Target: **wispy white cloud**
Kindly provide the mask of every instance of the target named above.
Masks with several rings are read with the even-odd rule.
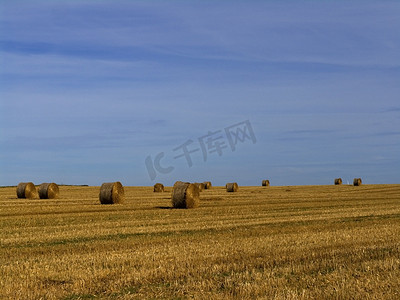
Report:
[[[400,42],[396,29],[400,22],[397,17],[400,11],[399,5],[394,2],[355,2],[344,5],[332,2],[316,3],[286,3],[269,2],[250,5],[239,2],[198,4],[188,3],[133,3],[116,1],[112,6],[107,3],[46,3],[46,5],[6,5],[7,14],[3,15],[3,27],[8,28],[9,33],[3,32],[2,38],[40,44],[49,51],[63,51],[68,54],[83,55],[86,49],[95,53],[104,48],[116,59],[131,49],[143,49],[142,54],[147,51],[168,57],[184,57],[215,60],[236,60],[241,61],[322,63],[355,66],[361,65],[380,66],[398,66],[400,55],[397,50]]]

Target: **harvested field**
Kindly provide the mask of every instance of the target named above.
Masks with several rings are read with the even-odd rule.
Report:
[[[195,210],[171,209],[171,187],[165,187],[165,193],[153,193],[153,187],[125,187],[125,203],[118,205],[100,205],[99,200],[99,187],[82,187],[60,186],[60,198],[33,201],[16,198],[15,187],[0,188],[0,299],[9,299],[233,299],[400,299],[400,185],[363,185],[355,187],[350,185],[302,186],[240,187],[237,193],[226,193],[225,187],[214,186],[200,194],[201,204]]]

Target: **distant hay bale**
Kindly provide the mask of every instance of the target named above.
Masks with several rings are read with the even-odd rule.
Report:
[[[342,183],[342,179],[341,178],[337,178],[334,180],[334,184],[337,185],[341,185]]]
[[[213,184],[209,181],[207,181],[203,183],[204,185],[204,189],[211,189],[212,185]]]
[[[19,183],[16,190],[17,196],[19,198],[33,199],[38,197],[38,194],[35,185],[31,182],[23,182]]]
[[[156,183],[154,186],[154,192],[164,192],[164,185],[160,183]]]
[[[199,196],[200,194],[198,186],[194,184],[192,184],[188,182],[181,182],[179,183],[175,183],[174,187],[172,191],[172,204],[174,208],[195,208],[199,206],[200,200]]]
[[[42,183],[39,187],[39,191],[38,189],[40,199],[53,199],[58,197],[59,195],[59,188],[57,184],[53,183]]]
[[[113,182],[109,183],[103,183],[100,189],[99,198],[101,204],[114,204],[123,203],[125,199],[124,193],[124,189],[121,183],[119,182]]]
[[[226,186],[226,191],[229,192],[237,192],[238,190],[238,184],[235,182],[231,183],[227,183]]]
[[[183,183],[188,183],[190,182],[176,181],[173,186],[174,189],[175,187],[176,186]]]
[[[359,186],[363,183],[362,182],[361,178],[354,178],[353,183],[354,186]]]
[[[193,183],[199,188],[199,192],[202,192],[205,187],[204,183]]]
[[[269,180],[262,180],[262,186],[269,186],[270,184]]]

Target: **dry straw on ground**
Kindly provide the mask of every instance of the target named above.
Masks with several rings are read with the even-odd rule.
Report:
[[[337,178],[334,180],[334,184],[337,185],[341,185],[342,183],[342,179],[341,178]]]
[[[164,185],[160,183],[156,183],[154,186],[154,192],[164,192]]]
[[[229,192],[237,192],[238,190],[238,184],[235,182],[231,183],[227,183],[226,186],[226,191]]]
[[[399,299],[400,283],[400,207],[399,203],[400,184],[374,185],[368,183],[368,188],[332,186],[332,181],[325,185],[283,186],[261,187],[257,179],[258,187],[240,187],[240,193],[227,193],[223,185],[203,192],[199,209],[167,209],[164,195],[152,193],[151,187],[124,187],[126,194],[125,205],[94,205],[101,187],[60,186],[62,201],[36,200],[16,199],[16,187],[0,188],[1,239],[0,246],[0,299],[166,299],[356,299],[378,299],[382,300]],[[171,186],[166,187],[169,202]]]
[[[33,199],[38,197],[37,191],[35,185],[31,182],[23,182],[19,183],[16,190],[17,196],[19,198]]]
[[[200,201],[199,194],[200,194],[199,189],[197,185],[186,182],[175,182],[172,192],[172,204],[174,208],[195,208],[199,206]]]
[[[39,191],[38,189],[40,199],[53,199],[58,197],[59,195],[59,188],[57,184],[53,183],[42,183],[39,187]]]
[[[353,183],[354,186],[359,186],[363,183],[362,182],[361,178],[354,178]]]
[[[124,189],[121,183],[119,182],[113,182],[109,183],[103,183],[100,189],[99,198],[101,204],[114,204],[123,203],[125,199],[124,194]]]
[[[204,181],[204,189],[211,189],[212,185],[210,181],[206,181],[205,183]]]
[[[262,180],[262,186],[269,186],[270,184],[269,180]]]

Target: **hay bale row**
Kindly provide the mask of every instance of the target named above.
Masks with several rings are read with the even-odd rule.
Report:
[[[237,192],[238,190],[238,184],[235,182],[231,183],[227,183],[225,187],[226,187],[226,191],[229,192]]]
[[[125,199],[124,190],[123,185],[119,182],[112,182],[108,183],[103,183],[101,186],[99,195],[99,199],[101,204],[114,204],[123,203]]]
[[[354,178],[353,182],[353,186],[359,186],[363,183],[362,182],[361,178]],[[336,185],[342,185],[343,181],[342,178],[335,178],[334,183]]]
[[[204,189],[210,189],[212,185],[210,181],[202,183],[195,183],[176,181],[172,190],[171,200],[174,208],[195,208],[199,206],[200,200],[199,196],[201,191]],[[18,184],[16,191],[18,199],[19,198],[33,199],[39,197],[42,199],[53,199],[59,197],[59,189],[57,184],[53,183],[42,183],[39,187],[39,191],[37,191],[35,185],[31,182],[22,182]],[[99,199],[101,204],[112,204],[123,203],[125,199],[124,188],[120,182],[112,182],[108,183],[103,183],[100,188]],[[238,184],[234,182],[232,183],[227,183],[225,187],[227,192],[238,192]],[[154,192],[164,192],[164,185],[160,183],[156,183],[154,186]],[[362,182],[361,178],[354,178],[353,183],[354,186],[360,186]],[[336,178],[334,182],[337,185],[342,185],[342,178]],[[269,180],[262,180],[262,186],[269,186]]]
[[[199,206],[199,193],[205,185],[202,183],[193,184],[188,182],[177,181],[174,185],[172,192],[172,203],[175,208],[194,208]],[[22,182],[18,184],[16,191],[18,198],[24,198],[31,199],[40,197],[40,199],[53,199],[58,197],[59,193],[59,188],[57,184],[53,183],[42,183],[39,187],[39,192],[32,182]],[[124,188],[120,182],[110,182],[108,183],[103,183],[100,188],[99,197],[100,204],[114,204],[123,203],[125,199]],[[164,184],[158,183],[154,185],[154,192],[164,192]]]
[[[262,186],[270,186],[270,184],[269,180],[262,180]]]
[[[334,180],[334,184],[337,185],[341,185],[342,183],[342,179],[341,178],[337,178]]]
[[[22,182],[18,184],[16,191],[17,195],[17,198],[28,199],[33,199],[37,198],[44,199],[54,199],[58,197],[59,195],[59,188],[57,184],[55,183],[43,183],[40,185],[38,191],[35,186],[32,182]]]
[[[172,204],[174,208],[195,208],[199,206],[200,201],[199,197],[200,193],[198,185],[192,183],[186,182],[177,181],[173,187],[171,198]]]

